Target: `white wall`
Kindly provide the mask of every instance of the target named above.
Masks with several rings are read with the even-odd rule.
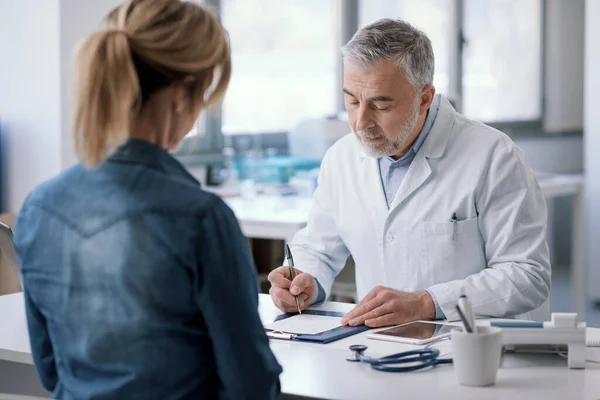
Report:
[[[585,18],[585,0],[546,0],[546,42],[545,65],[546,71],[545,82],[546,112],[543,119],[544,129],[548,132],[559,132],[583,129],[583,85],[584,51],[584,32],[583,25]]]
[[[600,245],[600,195],[600,112],[598,108],[598,95],[600,91],[600,47],[598,43],[600,36],[600,0],[586,0],[586,31],[585,36],[586,40],[585,81],[585,122],[584,129],[585,151],[587,220],[588,246],[587,259],[590,266],[589,289],[591,297],[600,300]]]
[[[74,150],[74,145],[72,131],[72,123],[74,110],[73,81],[73,64],[74,52],[79,41],[87,35],[100,27],[104,17],[122,1],[118,0],[60,0],[60,15],[61,21],[60,28],[61,92],[62,90],[61,107],[62,147],[61,164],[63,169],[69,167],[77,161]]]
[[[28,193],[34,186],[58,173],[60,169],[60,143],[57,139],[61,132],[60,109],[61,103],[59,45],[59,0],[10,0],[0,2],[0,121],[2,133],[2,146],[4,198],[4,208],[13,212],[17,211]]]
[[[77,160],[73,150],[72,127],[73,105],[72,59],[73,52],[78,42],[87,34],[99,27],[105,15],[121,1],[117,0],[1,0],[0,5],[0,122],[3,136],[2,153],[4,173],[2,180],[4,187],[4,209],[10,212],[17,213],[25,197],[36,185],[54,176]]]

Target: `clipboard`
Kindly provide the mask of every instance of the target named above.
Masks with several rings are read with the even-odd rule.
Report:
[[[361,325],[359,326],[341,326],[315,334],[293,334],[276,331],[267,331],[267,336],[274,339],[302,341],[316,343],[325,344],[339,340],[365,331],[371,329],[365,325]],[[316,310],[304,310],[303,314],[336,317],[344,317],[345,313],[332,311]],[[296,314],[286,313],[278,316],[275,320],[277,321],[295,316]]]

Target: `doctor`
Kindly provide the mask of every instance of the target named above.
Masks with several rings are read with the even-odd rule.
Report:
[[[345,102],[353,134],[345,136],[329,149],[322,162],[319,180],[307,226],[296,235],[291,246],[298,274],[292,283],[287,267],[280,267],[269,275],[272,299],[277,307],[289,313],[297,309],[293,295],[299,295],[302,308],[326,300],[334,280],[351,254],[355,261],[357,290],[360,302],[342,321],[349,325],[385,326],[420,319],[458,319],[454,306],[460,295],[467,294],[478,316],[505,317],[526,313],[540,306],[549,296],[551,271],[546,236],[547,210],[542,192],[522,153],[506,135],[481,123],[470,120],[457,112],[433,87],[434,57],[430,40],[423,32],[400,20],[383,19],[362,28],[343,49]]]

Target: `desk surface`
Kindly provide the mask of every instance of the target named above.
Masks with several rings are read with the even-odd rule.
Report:
[[[307,197],[287,196],[283,197],[275,196],[260,195],[253,199],[246,199],[239,197],[224,198],[224,200],[234,212],[240,221],[248,221],[275,223],[298,224],[306,224],[312,202],[312,198]]]
[[[31,353],[25,313],[24,308],[24,302],[22,292],[13,294],[0,296],[0,360],[12,361],[22,363],[32,364]]]
[[[310,209],[312,202],[312,198],[294,197],[259,196],[251,200],[239,197],[235,198],[225,198],[224,200],[234,212],[240,224],[241,229],[245,236],[253,238],[278,239],[290,242],[297,231],[301,229],[306,225]]]
[[[565,359],[555,355],[542,354],[538,355],[508,354],[504,355],[495,386],[484,388],[472,388],[458,385],[452,366],[440,366],[430,370],[411,373],[385,373],[372,370],[369,366],[345,361],[348,346],[352,344],[364,344],[369,346],[368,354],[381,356],[418,347],[396,343],[371,340],[366,338],[366,332],[325,345],[275,340],[271,340],[271,347],[284,371],[281,377],[283,393],[322,399],[443,399],[447,400],[460,399],[546,399],[583,399],[600,400],[600,364],[587,363],[587,370],[569,370]],[[260,296],[260,313],[264,323],[270,322],[278,313],[267,294]],[[326,303],[321,309],[347,311],[353,306],[341,303]],[[600,348],[588,348],[588,359],[600,360]],[[443,354],[450,352],[450,342],[445,342],[437,346]]]
[[[363,333],[327,345],[271,340],[271,348],[285,371],[281,376],[283,393],[322,399],[448,399],[541,399],[598,400],[600,396],[600,364],[588,363],[587,370],[569,370],[565,359],[551,355],[505,355],[495,386],[486,388],[474,388],[458,386],[452,366],[441,366],[431,370],[404,374],[376,372],[366,365],[347,362],[344,357],[348,354],[347,347],[352,344],[365,344],[369,346],[369,354],[380,356],[406,350],[415,346],[366,339]],[[0,296],[0,360],[31,364],[31,360],[22,293]],[[279,313],[267,295],[260,295],[260,312],[263,323],[271,322]],[[337,311],[348,311],[353,305],[329,302],[318,308]],[[600,349],[588,349],[588,359],[600,360]],[[450,350],[447,342],[438,346],[443,354]]]

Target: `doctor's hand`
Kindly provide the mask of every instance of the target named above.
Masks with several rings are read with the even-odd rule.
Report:
[[[311,275],[295,268],[295,277],[293,281],[290,281],[290,276],[289,267],[282,266],[272,271],[267,277],[272,286],[269,292],[274,303],[277,308],[284,312],[297,313],[298,311],[296,301],[294,296],[299,295],[301,309],[303,310],[310,306],[317,296],[318,288],[315,278]]]
[[[378,327],[401,324],[417,320],[430,320],[435,318],[435,306],[432,298],[427,291],[415,293],[404,292],[381,286],[377,286],[368,293],[342,320],[342,325],[346,325],[355,326],[364,324],[370,327]]]

